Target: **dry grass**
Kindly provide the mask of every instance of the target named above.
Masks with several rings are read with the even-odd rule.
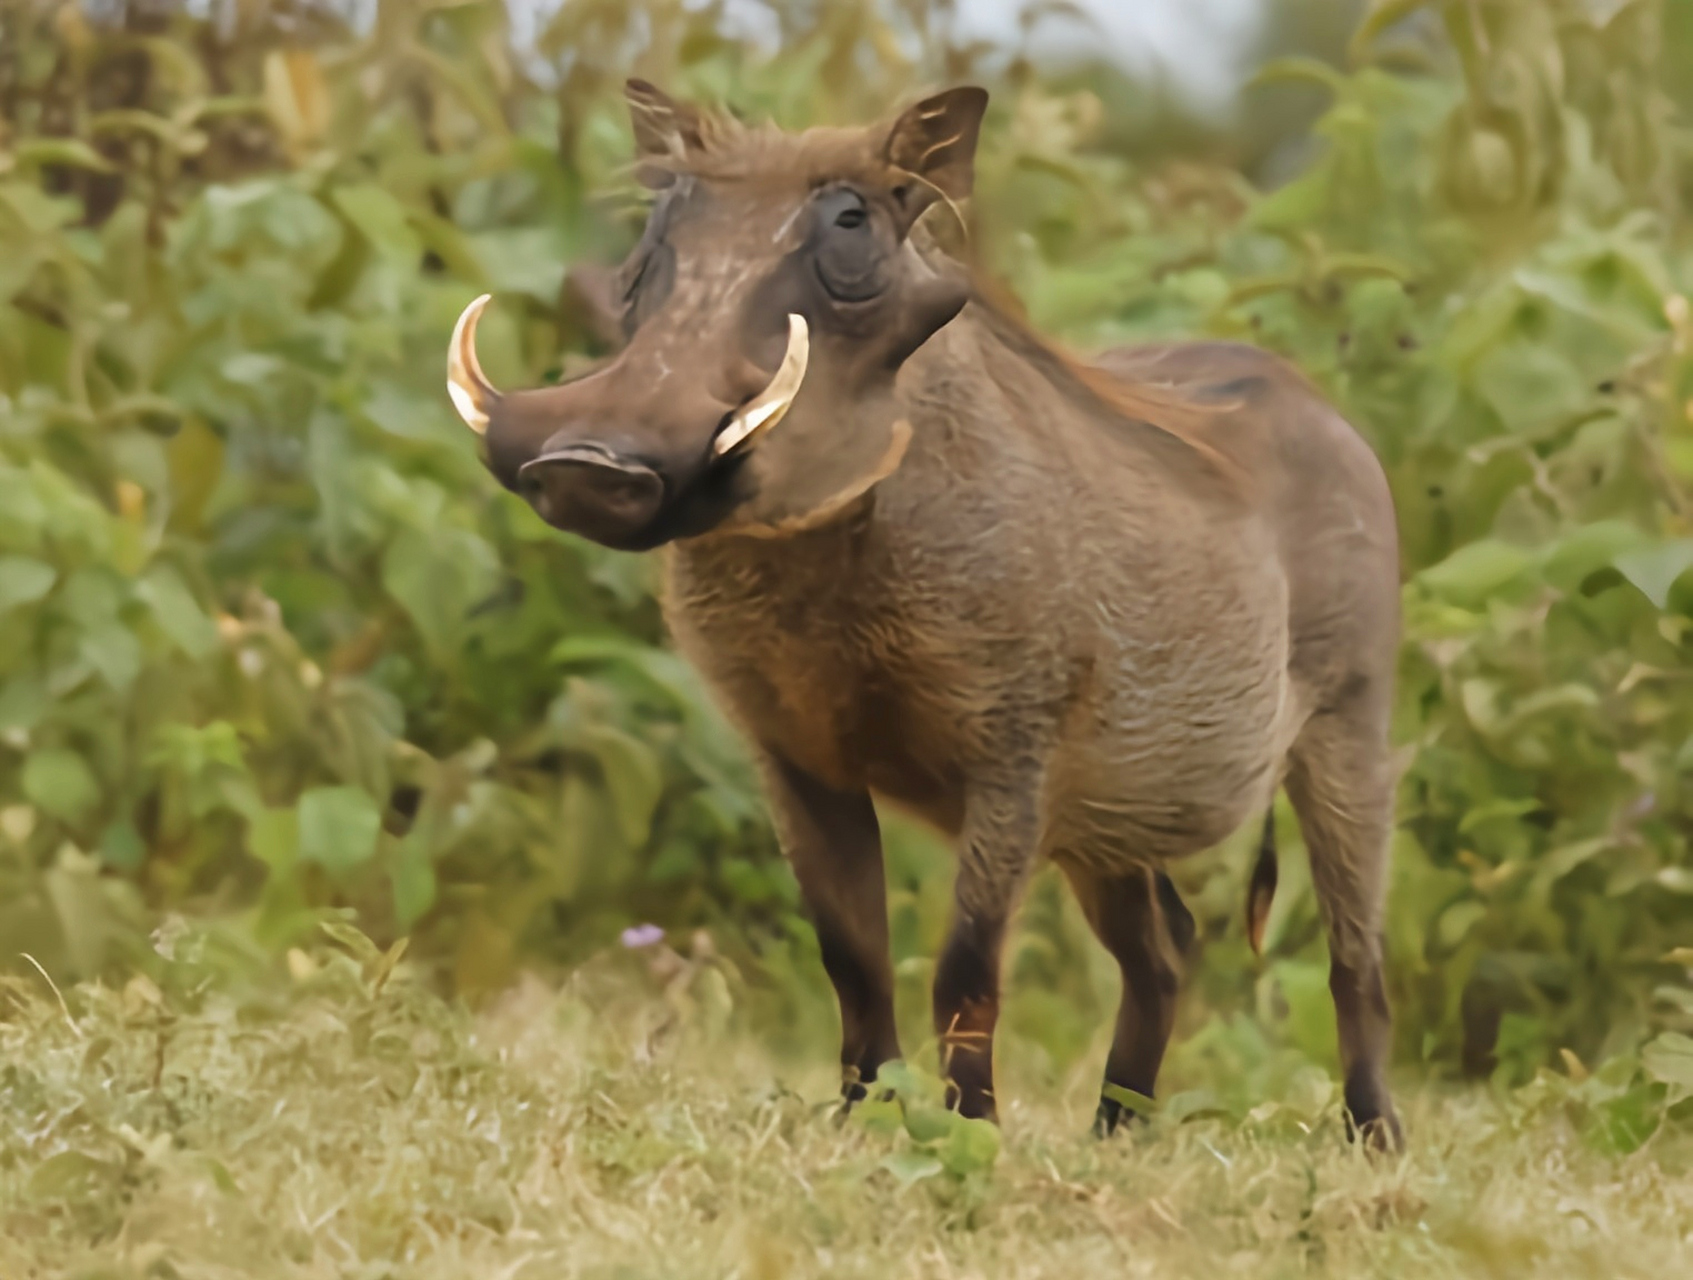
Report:
[[[473,1020],[398,974],[384,986],[381,962],[342,957],[312,966],[299,959],[288,990],[187,978],[67,991],[64,1009],[35,977],[0,987],[0,1277],[541,1277],[650,1278],[1159,1276],[1693,1276],[1693,1143],[1668,1127],[1631,1157],[1608,1157],[1586,1146],[1561,1103],[1519,1104],[1477,1092],[1404,1094],[1412,1149],[1402,1160],[1371,1161],[1345,1145],[1330,1091],[1265,1103],[1246,1118],[1167,1121],[1103,1145],[1086,1137],[1094,1059],[1053,1089],[1010,1074],[1004,1149],[992,1172],[903,1182],[883,1166],[910,1138],[831,1121],[829,1065],[778,1062],[745,1032],[712,1030],[713,989],[642,986],[630,975],[580,978],[560,992],[533,980]]]

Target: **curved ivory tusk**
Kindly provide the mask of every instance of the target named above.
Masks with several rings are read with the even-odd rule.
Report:
[[[472,301],[460,315],[452,335],[447,362],[447,389],[456,409],[468,426],[479,435],[486,433],[492,410],[500,395],[483,374],[476,352],[475,334],[478,321],[492,295],[484,294]]]
[[[781,420],[790,407],[806,375],[809,356],[809,332],[804,316],[790,312],[788,345],[780,366],[763,391],[735,414],[713,443],[713,456],[720,458],[739,448],[749,445]]]

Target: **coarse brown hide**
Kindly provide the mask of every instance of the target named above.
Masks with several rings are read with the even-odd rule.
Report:
[[[595,373],[558,387],[500,395],[479,376],[469,335],[455,346],[455,401],[485,436],[489,467],[551,523],[617,548],[667,547],[666,611],[678,646],[701,668],[758,753],[781,840],[803,890],[842,1009],[844,1086],[849,1100],[898,1052],[875,795],[917,812],[957,844],[955,919],[935,976],[934,1009],[957,1105],[970,1116],[993,1116],[992,1047],[1004,930],[1034,869],[1046,858],[1061,867],[1125,980],[1099,1124],[1117,1123],[1116,1087],[1150,1096],[1172,1025],[1180,953],[1193,925],[1160,868],[1263,816],[1284,783],[1305,833],[1329,944],[1349,1116],[1382,1145],[1399,1137],[1384,1078],[1389,1033],[1380,940],[1393,786],[1387,730],[1399,626],[1395,511],[1379,464],[1354,430],[1284,362],[1248,346],[1200,342],[1110,352],[1091,366],[1063,357],[990,298],[918,221],[967,198],[985,93],[972,87],[939,94],[881,126],[790,133],[740,125],[630,82],[642,179],[657,192],[645,234],[617,280],[625,348]],[[1255,945],[1275,879],[1269,825],[1249,907]]]

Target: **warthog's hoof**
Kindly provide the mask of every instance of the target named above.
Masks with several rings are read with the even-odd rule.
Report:
[[[1401,1155],[1405,1148],[1403,1133],[1397,1117],[1391,1112],[1362,1121],[1356,1121],[1349,1109],[1345,1114],[1347,1138],[1349,1142],[1361,1142],[1365,1150],[1372,1155]]]
[[[1091,1130],[1093,1137],[1103,1140],[1112,1137],[1121,1127],[1146,1122],[1146,1116],[1140,1109],[1130,1106],[1111,1096],[1101,1096]]]

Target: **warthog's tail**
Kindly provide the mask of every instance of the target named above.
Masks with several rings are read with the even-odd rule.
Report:
[[[1275,837],[1274,811],[1273,804],[1266,817],[1248,892],[1246,912],[1246,919],[1249,941],[1255,953],[1261,955],[1264,931],[1278,881],[1278,867]]]

